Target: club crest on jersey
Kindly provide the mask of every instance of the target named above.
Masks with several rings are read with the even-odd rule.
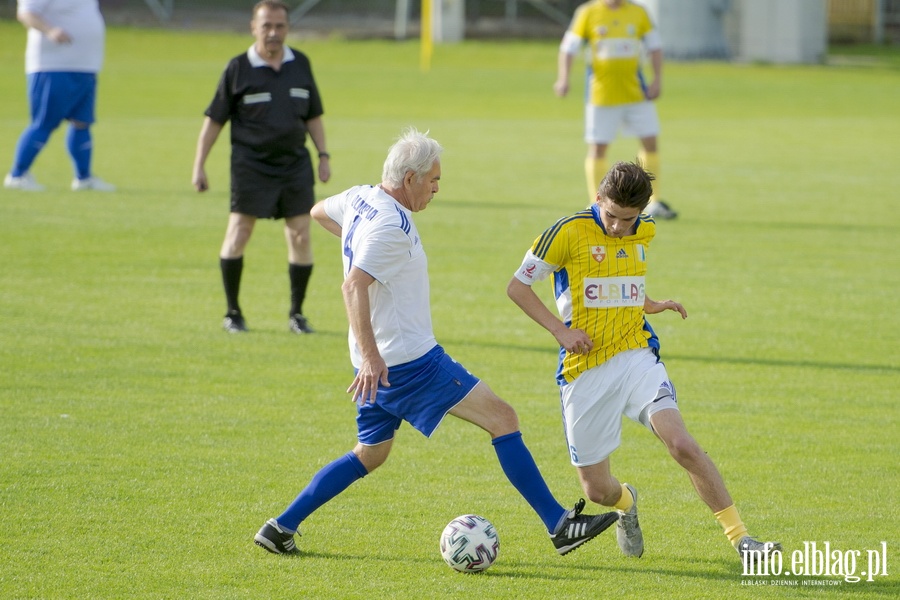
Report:
[[[596,262],[601,263],[606,258],[607,254],[606,247],[601,245],[602,246],[591,246],[590,250],[592,256]]]

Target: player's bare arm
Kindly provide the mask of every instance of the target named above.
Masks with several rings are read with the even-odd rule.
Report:
[[[379,384],[389,387],[388,376],[388,367],[379,352],[371,322],[368,289],[375,280],[371,275],[356,267],[351,268],[342,286],[342,291],[350,325],[362,358],[362,363],[347,392],[352,394],[351,399],[359,404],[374,403]]]
[[[40,31],[43,35],[56,44],[70,44],[72,40],[68,32],[57,26],[52,25],[42,18],[39,14],[27,11],[18,11],[17,18],[25,27]]]
[[[341,236],[342,230],[341,224],[333,220],[325,211],[323,203],[320,202],[313,206],[310,213],[313,219],[321,225],[326,230],[339,237]]]
[[[318,175],[321,182],[325,183],[329,180],[331,175],[330,164],[330,156],[327,151],[324,127],[321,117],[316,117],[305,122],[310,136],[318,152]]]
[[[203,192],[209,190],[209,184],[205,169],[205,162],[211,150],[223,128],[223,124],[214,121],[207,116],[204,120],[198,139],[192,176],[192,183],[198,192]]]
[[[560,52],[558,58],[558,73],[557,78],[554,84],[554,92],[561,98],[567,96],[569,89],[569,81],[570,73],[574,58],[572,55],[565,52]]]
[[[659,98],[661,94],[661,84],[663,63],[662,50],[655,50],[650,53],[651,65],[654,76],[647,89],[646,96],[648,100],[654,100]]]
[[[645,295],[644,308],[644,312],[647,314],[655,314],[670,310],[677,312],[682,315],[682,319],[687,319],[687,313],[684,307],[679,303],[673,300],[654,301],[650,297]]]
[[[511,300],[525,312],[530,318],[550,332],[561,346],[568,352],[579,354],[585,354],[593,348],[593,343],[589,336],[582,330],[569,328],[554,314],[545,305],[530,286],[513,277],[507,287],[507,293]]]

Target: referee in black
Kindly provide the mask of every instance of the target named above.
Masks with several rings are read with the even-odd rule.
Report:
[[[310,210],[315,201],[312,160],[305,144],[307,132],[318,150],[318,178],[324,183],[330,179],[329,157],[322,120],[323,107],[308,59],[303,53],[284,45],[289,26],[289,5],[277,0],[263,0],[255,5],[250,26],[256,41],[247,52],[232,59],[224,71],[200,132],[191,181],[199,193],[209,189],[205,162],[225,123],[231,120],[231,201],[229,221],[220,254],[220,264],[227,304],[223,327],[230,333],[246,332],[247,327],[238,299],[242,273],[244,251],[258,218],[285,219],[291,293],[290,330],[301,335],[314,332],[302,311],[313,262],[310,234]]]

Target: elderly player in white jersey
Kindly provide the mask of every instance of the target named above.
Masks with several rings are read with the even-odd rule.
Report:
[[[559,554],[567,554],[617,522],[617,512],[593,516],[580,514],[585,502],[581,499],[571,511],[562,507],[552,495],[522,439],[515,410],[447,354],[434,338],[430,310],[427,258],[412,215],[425,209],[439,190],[441,146],[427,135],[409,128],[391,148],[385,162],[381,185],[359,185],[315,204],[311,213],[316,221],[341,238],[345,279],[342,288],[350,326],[349,340],[351,361],[357,373],[348,390],[358,407],[357,422],[358,442],[353,450],[322,468],[281,516],[267,521],[255,536],[255,543],[273,553],[298,552],[293,537],[299,526],[315,510],[386,461],[401,423],[405,421],[429,438],[447,414],[469,421],[489,433],[505,475],[541,518]]]

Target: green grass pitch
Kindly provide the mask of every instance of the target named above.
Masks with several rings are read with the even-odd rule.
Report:
[[[888,548],[887,574],[870,582],[781,586],[789,577],[747,578],[714,519],[657,440],[629,421],[612,463],[615,474],[639,488],[647,552],[639,561],[620,556],[611,531],[568,557],[557,557],[539,521],[504,479],[485,433],[450,418],[430,441],[404,426],[388,463],[305,521],[297,559],[272,556],[253,545],[252,536],[266,518],[277,515],[321,466],[353,447],[355,410],[344,393],[350,379],[337,240],[319,228],[314,233],[316,265],[305,310],[319,333],[303,338],[288,334],[286,252],[280,224],[261,222],[247,251],[242,301],[252,333],[230,337],[219,329],[224,306],[217,260],[228,207],[228,139],[220,139],[208,162],[212,191],[200,196],[190,186],[191,165],[202,116],[226,60],[251,45],[250,35],[110,29],[95,132],[95,173],[119,186],[119,192],[75,194],[59,129],[32,170],[47,193],[0,192],[0,596],[4,598],[669,598],[887,598],[899,596],[898,571],[900,321],[892,304],[900,288],[900,168],[900,71],[896,53],[827,67],[668,63],[661,102],[664,196],[682,215],[661,225],[650,251],[649,294],[682,300],[691,316],[683,322],[673,314],[652,317],[688,426],[718,464],[752,534],[781,541],[789,554],[812,541],[843,551]],[[406,124],[429,130],[446,148],[440,194],[416,220],[429,253],[436,334],[447,350],[517,408],[526,440],[556,496],[567,505],[582,495],[563,445],[555,386],[553,341],[505,298],[505,285],[531,241],[553,221],[584,206],[581,88],[562,101],[552,94],[557,42],[472,42],[436,48],[431,71],[421,73],[416,43],[294,40],[311,57],[324,99],[334,180],[316,188],[320,198],[358,183],[377,183],[385,151]],[[465,576],[447,569],[438,552],[438,536],[449,519],[471,511],[491,519],[501,535],[501,557],[484,575]],[[24,32],[17,22],[0,22],[0,170],[8,171],[16,139],[27,120],[22,63]],[[613,146],[614,159],[634,158],[637,142],[623,138]]]

